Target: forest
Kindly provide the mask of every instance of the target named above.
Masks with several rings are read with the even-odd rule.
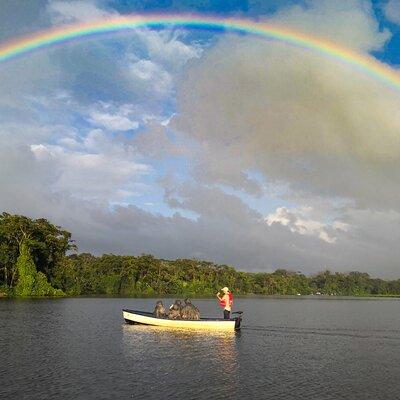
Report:
[[[98,256],[87,253],[78,253],[78,249],[69,232],[44,219],[32,219],[24,216],[1,213],[0,218],[0,296],[36,297],[49,296],[106,295],[135,296],[161,296],[165,295],[212,296],[223,286],[228,286],[237,295],[312,295],[369,296],[373,295],[392,296],[400,296],[400,280],[386,280],[370,277],[368,273],[353,271],[342,273],[325,270],[310,276],[298,272],[280,268],[271,273],[241,271],[227,265],[219,265],[212,262],[192,259],[163,260],[147,254],[137,256],[106,254]]]

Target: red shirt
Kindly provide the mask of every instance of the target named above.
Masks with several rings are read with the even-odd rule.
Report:
[[[230,292],[228,293],[229,297],[229,304],[231,308],[233,305],[233,294]],[[226,304],[226,301],[223,299],[219,301],[220,306],[223,308],[225,308]]]

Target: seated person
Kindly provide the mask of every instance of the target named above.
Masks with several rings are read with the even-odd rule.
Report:
[[[168,316],[169,319],[181,319],[181,313],[182,307],[181,302],[180,300],[176,300],[175,303],[170,306],[170,308]]]
[[[157,301],[153,313],[157,318],[161,318],[166,316],[166,311],[163,305],[162,301]]]
[[[185,304],[182,309],[181,313],[182,319],[185,319],[196,320],[200,319],[200,313],[197,307],[194,306],[189,299],[185,299]]]

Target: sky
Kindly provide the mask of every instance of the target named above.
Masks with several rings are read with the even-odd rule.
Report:
[[[130,254],[150,253],[165,259],[194,258],[232,265],[242,270],[270,272],[280,267],[309,274],[328,269],[342,272],[358,270],[383,278],[400,278],[400,91],[345,63],[281,41],[219,31],[190,30],[181,28],[145,29],[103,35],[46,48],[0,63],[0,211],[46,218],[72,232],[80,252]],[[302,1],[252,0],[1,0],[0,5],[0,43],[45,29],[128,14],[197,14],[272,23],[336,43],[362,55],[370,55],[396,72],[400,64],[400,0],[306,0]]]

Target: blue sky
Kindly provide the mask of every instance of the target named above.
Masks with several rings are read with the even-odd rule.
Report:
[[[400,238],[399,146],[399,93],[352,68],[317,54],[272,40],[262,40],[246,35],[173,29],[141,29],[130,33],[107,35],[42,50],[0,65],[0,157],[2,161],[0,210],[48,218],[72,231],[81,251],[133,253],[149,252],[165,258],[193,257],[231,264],[243,269],[268,271],[283,267],[312,273],[328,267],[335,270],[361,269],[374,275],[397,276],[399,251],[393,244]],[[379,1],[351,0],[264,1],[260,0],[174,1],[39,0],[22,5],[10,0],[0,4],[0,41],[51,27],[133,13],[192,13],[266,21],[336,42],[359,53],[372,56],[395,70],[400,63],[400,0]]]

